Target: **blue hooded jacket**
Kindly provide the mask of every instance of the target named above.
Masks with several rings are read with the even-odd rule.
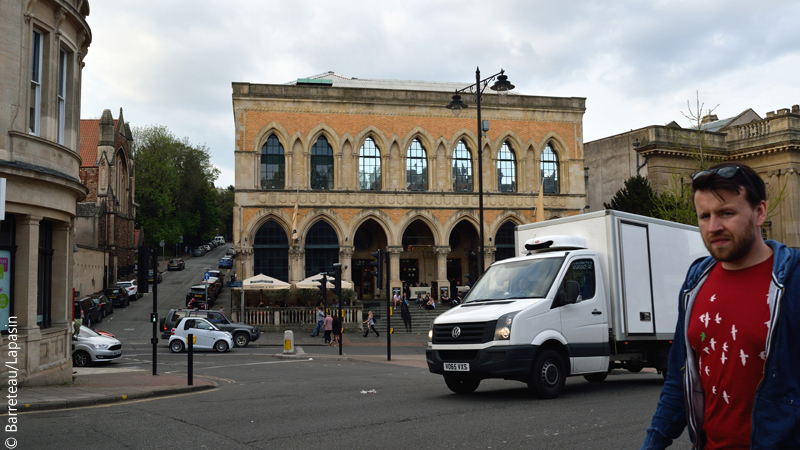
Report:
[[[775,241],[766,241],[774,253],[772,277],[769,289],[770,318],[766,346],[766,358],[763,377],[756,390],[752,416],[751,449],[800,449],[800,266],[800,252]],[[669,357],[668,372],[658,405],[642,449],[650,450],[667,448],[688,426],[691,439],[696,449],[703,449],[704,395],[699,379],[696,357],[687,342],[687,318],[691,313],[694,300],[716,261],[711,256],[695,261],[690,268],[681,291],[677,326]]]

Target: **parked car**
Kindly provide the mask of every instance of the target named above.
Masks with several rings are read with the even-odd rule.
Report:
[[[215,236],[215,242],[219,245],[224,245],[225,243],[225,237],[220,235],[216,235],[218,236]]]
[[[216,326],[212,324],[206,319],[189,317],[181,319],[177,326],[172,328],[169,340],[169,344],[171,351],[178,353],[182,352],[187,346],[187,342],[188,334],[192,333],[195,339],[193,345],[194,350],[212,349],[221,353],[228,351],[233,346],[232,335],[228,332],[219,330]]]
[[[212,285],[204,284],[200,284],[191,287],[187,293],[186,298],[186,304],[187,308],[192,308],[207,309],[214,305],[216,297],[215,291]],[[191,305],[189,304],[193,301],[195,302]]]
[[[73,366],[78,367],[83,367],[92,362],[105,361],[116,359],[121,357],[121,342],[114,338],[103,335],[87,326],[81,326],[77,335],[73,335],[73,349],[72,354]]]
[[[210,277],[214,277],[219,278],[224,288],[225,284],[225,275],[219,270],[208,270]]]
[[[131,280],[129,281],[117,281],[116,285],[125,289],[129,296],[130,300],[136,300],[142,296],[138,291],[138,286],[135,280]]]
[[[130,301],[127,291],[123,288],[119,286],[113,286],[105,289],[104,294],[115,306],[126,307],[128,306]]]
[[[151,283],[155,282],[154,281],[154,270],[150,269],[148,273],[148,281]],[[157,282],[160,283],[164,280],[163,279],[162,272],[158,271],[157,274]]]
[[[231,247],[226,251],[226,256],[229,256],[233,257],[234,253],[234,249],[235,248]]]
[[[227,256],[223,256],[219,261],[218,268],[232,268],[232,259]]]
[[[200,257],[204,256],[206,252],[204,247],[203,246],[199,246],[194,249],[193,254],[194,257]]]
[[[215,292],[215,297],[218,297],[222,289],[222,283],[220,279],[215,277],[210,277],[208,281],[203,281],[199,284],[210,284],[213,286],[214,294]]]
[[[231,333],[233,341],[235,347],[246,347],[251,341],[255,341],[259,339],[261,333],[258,327],[256,327],[242,323],[231,322],[221,311],[201,310],[174,309],[169,311],[165,317],[160,320],[161,338],[166,340],[170,338],[172,330],[182,318],[189,317],[198,317],[207,319],[219,329]]]
[[[92,298],[93,303],[98,307],[100,311],[101,319],[113,313],[113,304],[103,293],[98,295],[93,295]]]
[[[74,316],[76,320],[81,319],[82,325],[90,327],[92,324],[101,322],[102,318],[102,314],[99,305],[94,303],[91,297],[88,296],[74,301]]]
[[[168,271],[175,270],[184,270],[185,268],[185,264],[183,260],[181,259],[170,259],[168,263],[167,269]]]
[[[204,245],[206,252],[210,252],[212,249],[211,245],[207,244]]]

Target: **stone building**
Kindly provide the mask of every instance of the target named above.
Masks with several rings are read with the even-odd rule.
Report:
[[[0,177],[7,181],[5,212],[0,229],[0,329],[4,343],[14,333],[19,349],[13,356],[4,349],[3,365],[0,369],[0,377],[15,377],[18,382],[30,385],[67,382],[72,376],[71,343],[73,257],[73,230],[77,203],[85,198],[88,190],[80,182],[79,128],[82,68],[92,35],[86,20],[90,5],[84,0],[0,1],[0,85],[3,91],[0,106]]]
[[[82,162],[80,169],[80,179],[89,190],[85,201],[78,204],[75,232],[75,238],[78,250],[75,256],[75,289],[82,294],[87,294],[116,283],[117,279],[133,273],[135,258],[134,222],[136,213],[135,192],[135,176],[131,155],[133,140],[129,124],[125,122],[121,107],[119,117],[115,121],[109,109],[104,110],[100,119],[80,120],[81,138],[80,151]]]
[[[365,79],[355,79],[330,72],[284,85],[233,83],[233,108],[235,124],[235,184],[234,241],[237,251],[237,274],[241,278],[263,273],[292,283],[322,271],[330,271],[335,261],[344,264],[343,279],[354,282],[359,298],[375,298],[374,278],[367,274],[372,251],[386,248],[390,256],[391,287],[400,287],[401,280],[433,286],[466,281],[466,274],[477,275],[480,257],[488,264],[514,255],[514,226],[535,220],[535,205],[540,186],[544,186],[546,219],[579,214],[586,204],[583,162],[582,123],[586,99],[514,95],[500,96],[486,88],[482,101],[482,118],[490,123],[483,142],[484,255],[479,242],[477,122],[473,96],[464,94],[464,101],[470,105],[459,117],[446,108],[454,92],[471,84]],[[295,203],[299,210],[293,225]]]
[[[656,192],[661,192],[673,183],[683,183],[690,189],[690,176],[698,167],[693,160],[701,149],[711,163],[727,161],[739,161],[755,169],[767,184],[769,205],[774,206],[763,228],[765,236],[800,249],[800,151],[800,106],[769,112],[764,119],[750,108],[733,117],[720,119],[715,115],[708,115],[701,120],[700,129],[682,128],[674,121],[665,126],[650,126],[590,142],[585,143],[587,178],[588,211],[603,210],[603,203],[608,202],[623,185],[625,180],[638,173],[647,178]],[[770,199],[780,198],[779,202]]]

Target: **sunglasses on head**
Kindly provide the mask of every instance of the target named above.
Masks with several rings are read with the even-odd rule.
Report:
[[[725,166],[719,168],[704,170],[693,174],[691,177],[693,181],[701,177],[713,174],[716,174],[724,178],[729,179],[735,176],[741,169],[739,166]],[[758,190],[753,182],[747,174],[743,171],[741,171],[743,177],[748,186],[752,189],[754,193],[758,193]]]

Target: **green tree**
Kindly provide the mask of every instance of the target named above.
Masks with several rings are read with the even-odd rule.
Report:
[[[604,203],[604,208],[637,214],[645,216],[653,216],[655,207],[655,194],[652,189],[648,180],[640,175],[636,175],[626,180],[623,187],[615,194],[610,203]]]
[[[224,236],[230,236],[233,229],[233,220],[234,196],[235,191],[234,186],[231,185],[226,188],[216,188],[216,194],[215,204],[219,213],[220,223],[221,221],[220,234]]]

